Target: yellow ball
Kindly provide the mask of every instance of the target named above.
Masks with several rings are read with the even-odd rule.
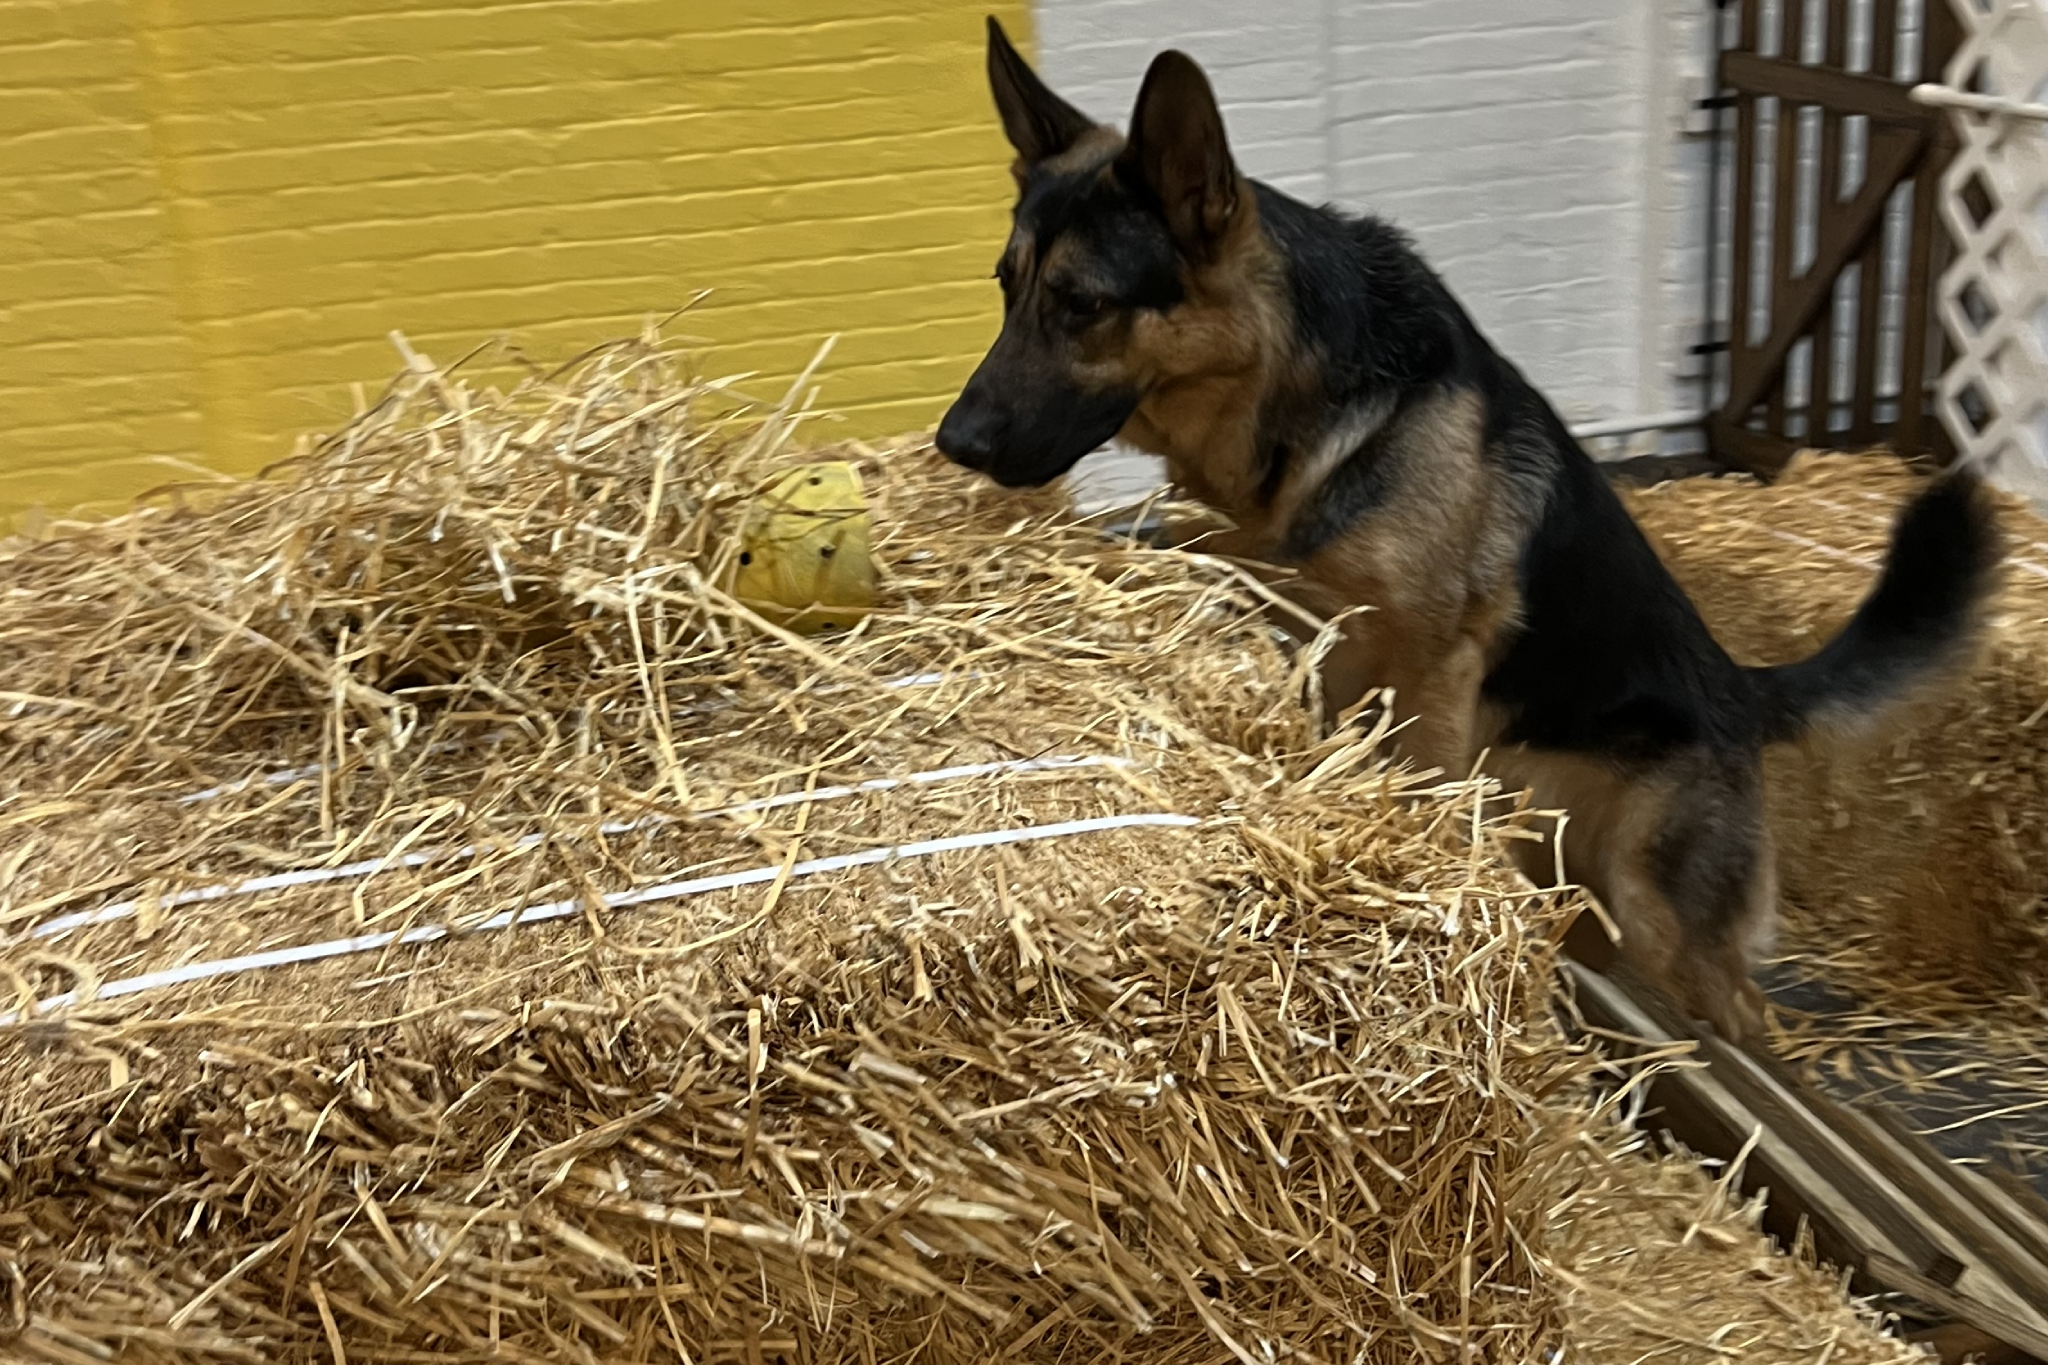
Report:
[[[784,473],[749,506],[742,519],[729,592],[768,620],[805,634],[849,627],[865,616],[875,601],[876,576],[871,547],[871,518],[857,470],[845,461],[800,466]]]

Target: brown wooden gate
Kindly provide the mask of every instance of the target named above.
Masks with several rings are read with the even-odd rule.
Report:
[[[1712,452],[1733,465],[1769,473],[1801,447],[1866,448],[1883,442],[1904,454],[1951,455],[1933,406],[1931,385],[1943,358],[1932,293],[1948,242],[1937,212],[1940,177],[1954,146],[1943,112],[1913,103],[1907,90],[1920,80],[1938,80],[1961,37],[1947,0],[1718,0],[1723,23],[1717,104],[1733,109],[1731,214],[1710,231],[1717,259],[1727,260],[1723,338],[1704,349],[1726,350],[1707,433]]]

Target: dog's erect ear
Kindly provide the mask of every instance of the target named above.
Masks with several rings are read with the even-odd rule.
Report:
[[[1005,134],[1026,168],[1068,150],[1081,136],[1096,126],[1093,121],[1052,92],[1018,53],[994,16],[987,19],[988,44],[987,61],[989,80]]]
[[[1183,248],[1201,256],[1222,236],[1238,209],[1238,175],[1212,88],[1200,67],[1182,52],[1170,50],[1159,54],[1150,67],[1139,92],[1119,170],[1129,179],[1148,187],[1161,203],[1170,230]]]

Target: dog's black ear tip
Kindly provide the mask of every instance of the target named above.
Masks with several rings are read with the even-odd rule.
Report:
[[[1141,84],[1139,101],[1141,109],[1151,98],[1159,98],[1175,104],[1188,105],[1211,104],[1215,102],[1213,89],[1203,68],[1193,57],[1178,49],[1166,49],[1154,57]]]

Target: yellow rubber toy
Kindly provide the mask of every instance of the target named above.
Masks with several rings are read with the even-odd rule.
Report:
[[[797,466],[780,477],[749,507],[742,521],[729,592],[765,618],[805,635],[850,627],[866,615],[875,601],[876,576],[871,547],[871,518],[857,469],[842,461]]]

